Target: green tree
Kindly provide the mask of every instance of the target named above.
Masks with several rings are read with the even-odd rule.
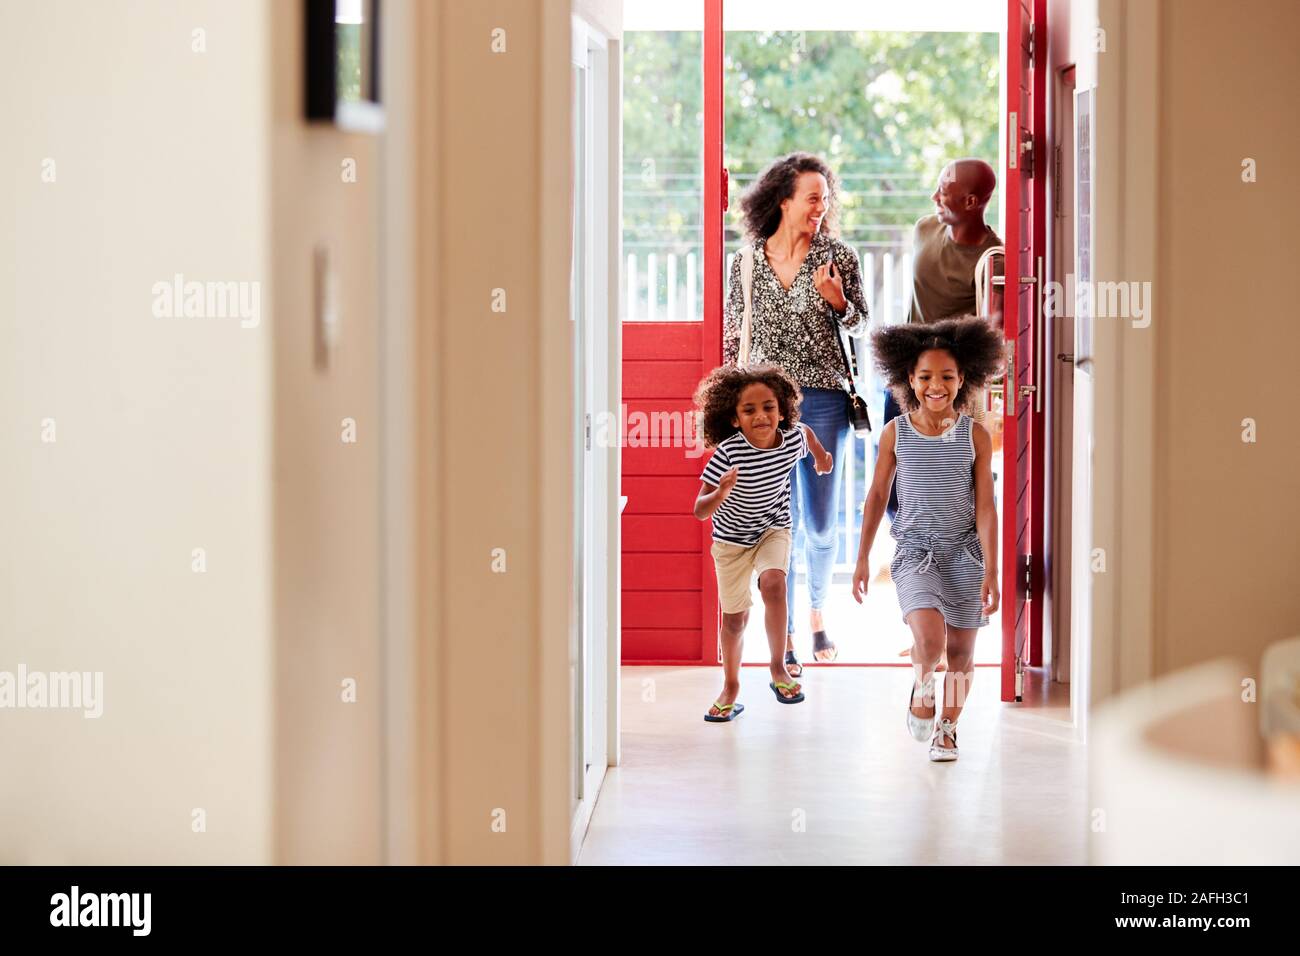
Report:
[[[731,174],[734,199],[773,158],[798,149],[822,154],[840,175],[844,237],[857,245],[898,245],[898,235],[932,207],[928,199],[941,166],[949,159],[970,154],[997,162],[998,38],[994,33],[728,32],[725,59],[725,162]],[[702,100],[699,33],[636,32],[625,37],[624,114],[625,196],[624,241],[632,249],[654,246],[680,253],[699,245]],[[728,240],[738,240],[739,206],[733,201]]]

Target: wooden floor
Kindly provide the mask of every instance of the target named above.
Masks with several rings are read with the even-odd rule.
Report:
[[[960,760],[946,765],[927,761],[928,746],[912,741],[903,721],[911,670],[873,667],[809,668],[804,682],[808,700],[793,706],[776,703],[764,668],[743,668],[741,697],[748,710],[731,724],[706,724],[701,718],[721,685],[718,668],[623,667],[623,764],[608,771],[579,859],[579,864],[1085,864],[1087,799],[1085,751],[1070,726],[1068,687],[1031,680],[1025,705],[1000,703],[996,668],[980,668],[959,732]]]

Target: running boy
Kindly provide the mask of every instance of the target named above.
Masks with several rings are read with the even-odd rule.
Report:
[[[739,368],[728,365],[714,370],[698,387],[695,398],[705,443],[716,450],[704,469],[694,512],[699,520],[713,519],[713,553],[722,613],[723,690],[704,718],[710,722],[727,722],[745,709],[737,702],[743,634],[749,617],[751,579],[757,571],[770,651],[770,686],[780,703],[793,704],[805,700],[800,684],[791,679],[784,662],[786,642],[786,575],[791,549],[790,477],[794,463],[812,451],[817,474],[830,473],[833,459],[808,427],[798,423],[799,388],[778,366],[762,365]]]

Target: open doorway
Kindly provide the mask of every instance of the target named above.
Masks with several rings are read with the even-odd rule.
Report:
[[[976,155],[1000,169],[1005,155],[1006,7],[1004,0],[971,4],[913,4],[904,11],[850,5],[801,10],[761,2],[725,4],[722,163],[728,173],[729,208],[723,215],[723,283],[742,241],[738,198],[772,159],[797,149],[824,155],[838,172],[842,196],[842,238],[857,254],[873,326],[904,321],[911,301],[912,227],[934,208],[929,197],[947,160]],[[701,5],[626,4],[624,79],[624,257],[620,302],[626,338],[624,379],[629,415],[689,414],[692,387],[714,363],[701,358],[701,346],[712,331],[707,313],[705,218],[710,214],[700,157],[706,153]],[[630,516],[624,522],[625,663],[715,663],[717,611],[706,538],[689,512],[704,458],[630,447],[623,455]],[[848,589],[858,545],[861,508],[874,466],[885,399],[864,338],[852,340],[876,431],[864,441],[850,436],[836,508],[834,572],[823,621],[839,647],[838,663],[906,666],[910,634],[900,619],[887,574],[860,608]],[[812,662],[806,562],[796,557],[795,642],[800,661]],[[976,664],[998,665],[1004,655],[996,616],[977,641]],[[760,616],[752,617],[745,663],[764,664],[768,655]],[[995,474],[1001,472],[1001,396],[993,389],[987,399],[997,448]],[[873,548],[873,568],[887,567],[892,548],[886,521]],[[988,203],[989,226],[1005,235],[1000,189]]]
[[[808,813],[855,813],[830,793],[878,793],[880,805],[915,799],[905,774],[884,773],[917,758],[901,724],[906,675],[884,664],[907,667],[910,635],[886,581],[871,590],[867,610],[850,603],[849,584],[867,478],[874,467],[884,395],[872,372],[861,376],[877,430],[867,441],[855,440],[838,510],[836,602],[827,615],[846,665],[812,670],[808,706],[773,706],[763,673],[741,671],[741,698],[750,706],[734,731],[719,732],[699,720],[716,685],[719,615],[707,524],[690,513],[708,452],[675,432],[700,378],[721,362],[721,311],[730,260],[740,246],[737,199],[767,162],[797,149],[823,154],[841,176],[846,228],[859,264],[874,324],[902,321],[911,295],[911,227],[934,208],[929,200],[944,161],[973,155],[987,160],[999,176],[985,219],[1011,252],[1003,291],[1007,370],[987,397],[995,446],[1002,611],[976,645],[976,664],[986,665],[963,720],[982,749],[973,759],[1035,805],[1064,808],[1082,787],[1082,765],[1060,683],[1047,692],[1051,646],[1041,646],[1045,556],[1044,468],[1031,462],[1049,452],[1042,428],[1056,385],[1045,367],[1044,289],[1057,273],[1045,242],[1046,178],[1056,173],[1048,157],[1044,71],[1047,0],[915,3],[884,11],[875,5],[827,4],[803,10],[766,2],[625,3],[623,243],[619,294],[626,443],[623,453],[623,707],[636,757],[621,768],[593,823],[587,861],[641,858],[683,861],[692,840],[713,847],[718,815],[674,790],[720,761],[736,775],[707,776],[713,803],[738,834],[731,810],[743,811],[793,859],[925,861],[933,845],[888,846],[871,840],[873,820],[848,825],[821,846],[763,829],[784,802],[808,800],[808,782],[826,778],[825,803]],[[1053,862],[1082,859],[1078,840],[1053,830],[1032,843]],[[761,739],[777,745],[791,778],[773,781],[765,761],[735,759]],[[767,642],[752,614],[745,662],[766,665]],[[637,837],[633,820],[683,836],[680,847]],[[1032,858],[1026,847],[994,849],[982,861]],[[765,836],[733,858],[771,859]],[[885,525],[872,570],[886,564],[893,547]],[[872,367],[866,340],[856,343],[860,370]],[[1052,547],[1068,547],[1068,528],[1057,528]],[[938,794],[934,808],[940,818],[955,811]],[[807,614],[807,590],[801,587],[797,618]],[[1007,809],[993,798],[983,819]],[[1023,675],[1025,708],[999,706],[1021,697]],[[806,629],[798,655],[809,662]],[[762,800],[751,785],[762,776]]]

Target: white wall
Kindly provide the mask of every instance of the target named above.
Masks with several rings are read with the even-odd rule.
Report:
[[[0,235],[0,417],[5,444],[0,481],[0,669],[103,671],[104,714],[95,720],[68,711],[0,709],[0,863],[265,863],[271,860],[270,402],[269,369],[273,323],[269,288],[261,286],[261,325],[244,329],[237,318],[160,318],[152,315],[152,285],[177,273],[199,281],[266,281],[267,232],[267,17],[257,0],[106,3],[44,0],[6,6],[0,40],[0,112],[5,130],[0,169],[10,201]],[[191,831],[191,809],[206,810],[207,833]],[[206,574],[191,571],[193,548],[206,550]],[[41,422],[54,418],[57,441],[41,443]],[[55,160],[55,182],[41,182],[42,161]],[[205,30],[206,52],[192,51],[193,29]]]

